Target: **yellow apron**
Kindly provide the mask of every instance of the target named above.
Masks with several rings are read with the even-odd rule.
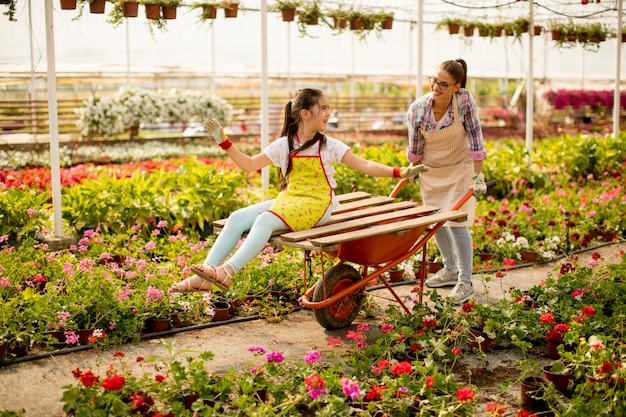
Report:
[[[443,211],[447,211],[468,191],[474,171],[474,164],[469,155],[469,144],[466,132],[459,118],[456,94],[453,98],[454,120],[453,124],[437,131],[427,132],[422,128],[421,132],[425,139],[424,154],[421,163],[430,167],[430,171],[420,174],[419,178],[421,194],[424,204],[439,207]],[[467,220],[463,222],[446,222],[447,227],[468,227],[473,225],[476,208],[476,199],[472,197],[460,209],[468,214]]]
[[[276,215],[293,231],[308,230],[319,222],[330,205],[332,200],[332,189],[329,183],[325,172],[320,154],[314,156],[292,156],[292,170],[289,175],[289,182],[286,190],[281,191],[269,211]]]

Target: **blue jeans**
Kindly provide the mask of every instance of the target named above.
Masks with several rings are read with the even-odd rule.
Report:
[[[267,211],[273,204],[275,200],[267,200],[235,211],[231,214],[204,262],[205,265],[220,266],[235,247],[245,232],[250,231],[240,247],[226,263],[236,273],[261,252],[275,231],[285,231],[290,230],[279,217]],[[328,222],[332,211],[330,206],[318,224],[318,226]]]
[[[471,283],[473,262],[473,247],[471,235],[467,227],[447,227],[443,226],[434,236],[435,240],[441,254],[443,265],[448,269],[452,271],[459,271],[459,281],[467,282]]]

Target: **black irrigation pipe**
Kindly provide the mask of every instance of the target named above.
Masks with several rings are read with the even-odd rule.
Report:
[[[261,315],[252,315],[244,317],[237,317],[222,321],[206,323],[196,325],[180,327],[161,332],[147,333],[141,336],[141,340],[146,340],[155,338],[171,336],[180,333],[225,325],[261,319]],[[86,350],[94,348],[92,344],[88,344],[58,350],[20,357],[5,363],[0,363],[0,367],[42,359],[59,355],[63,355]],[[494,273],[500,271],[507,271],[513,269],[519,269],[535,265],[540,265],[556,261],[571,255],[587,252],[598,248],[615,244],[615,242],[606,242],[606,243],[564,254],[548,260],[521,264],[513,266],[476,271],[482,273]],[[396,283],[388,283],[392,286],[413,285],[418,281],[405,281]],[[383,285],[368,287],[367,291],[370,291],[387,288]],[[293,311],[299,311],[302,307],[295,307]]]
[[[180,327],[161,332],[146,333],[141,336],[141,341],[155,338],[171,336],[180,333],[230,324],[244,322],[261,319],[261,315],[250,315],[252,316],[241,317],[237,317],[230,319],[221,321],[205,323],[196,325]],[[57,350],[19,357],[4,363],[0,363],[0,367],[42,359],[50,357],[57,356],[88,350],[93,348],[93,344],[87,344]]]

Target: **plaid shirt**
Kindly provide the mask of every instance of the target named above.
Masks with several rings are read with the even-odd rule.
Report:
[[[449,106],[448,111],[440,121],[435,122],[432,111],[433,102],[431,94],[426,94],[413,102],[410,106],[407,113],[409,145],[407,149],[407,155],[409,162],[419,162],[423,157],[425,140],[421,132],[423,126],[427,132],[436,131],[454,124],[454,112],[452,106]],[[459,116],[466,132],[470,147],[470,158],[473,160],[484,160],[486,156],[482,132],[478,115],[478,110],[474,98],[468,90],[461,88],[456,94],[459,110]]]

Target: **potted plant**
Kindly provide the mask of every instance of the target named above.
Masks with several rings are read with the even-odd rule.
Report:
[[[164,19],[176,19],[178,6],[181,4],[182,0],[161,0],[162,11]]]
[[[238,14],[239,5],[239,1],[237,0],[223,0],[220,5],[223,10],[224,10],[224,14],[225,18],[236,18]]]
[[[570,381],[572,381],[573,372],[571,368],[561,359],[550,364],[542,366],[542,377],[553,383],[558,391],[565,395],[571,392]]]
[[[465,23],[464,19],[458,18],[444,18],[438,22],[435,29],[444,29],[444,28],[448,30],[449,34],[458,34],[460,31],[460,27]]]
[[[336,30],[341,30],[345,29],[347,25],[350,12],[348,9],[344,9],[341,4],[335,8],[329,8],[324,11],[324,15],[330,18],[331,20],[326,22],[329,27]]]
[[[221,2],[204,2],[200,3],[194,3],[189,6],[192,10],[199,9],[200,11],[199,21],[204,23],[205,22],[212,24],[217,17],[217,10],[220,6]]]
[[[283,21],[290,22],[294,20],[295,18],[297,8],[302,5],[302,0],[276,0],[270,9],[273,11],[277,11],[281,12],[281,16]]]
[[[303,36],[307,35],[307,26],[318,25],[320,19],[322,19],[324,15],[318,0],[310,0],[303,3],[301,8],[299,8],[297,12],[298,18],[298,29],[301,35]]]
[[[138,17],[138,8],[139,4],[138,1],[121,1],[119,0],[113,3],[113,7],[109,13],[107,22],[111,24],[115,27],[119,26],[123,22],[124,18],[134,17]]]

